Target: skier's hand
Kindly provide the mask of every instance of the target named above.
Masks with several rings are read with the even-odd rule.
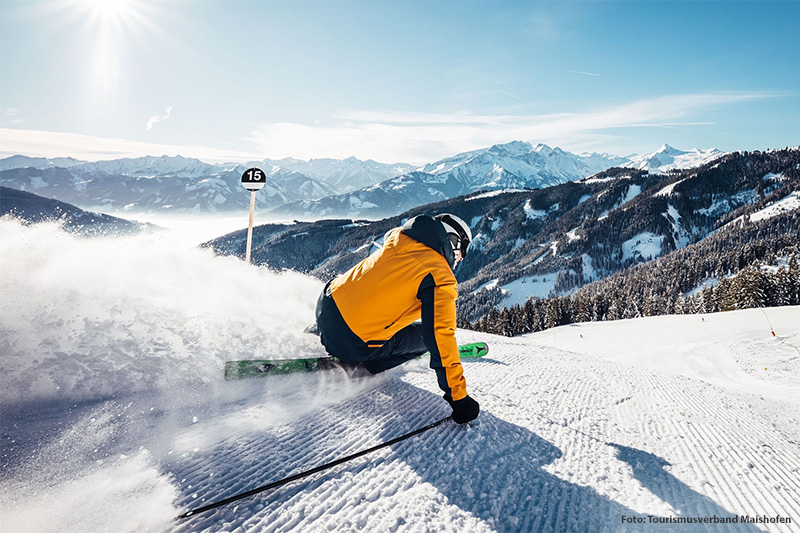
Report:
[[[458,424],[464,424],[476,419],[480,411],[478,402],[473,399],[469,396],[467,396],[459,400],[454,401],[445,396],[445,400],[452,406],[452,419]]]

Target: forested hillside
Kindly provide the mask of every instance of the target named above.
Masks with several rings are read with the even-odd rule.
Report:
[[[467,311],[461,306],[461,326],[481,331],[511,336],[579,322],[612,320],[672,314],[691,314],[800,304],[800,209],[755,223],[742,220],[703,241],[653,261],[635,266],[585,286],[568,295],[548,298],[530,298],[523,304],[499,309],[491,304],[502,299],[501,289],[487,290],[478,306],[489,307],[489,311],[473,322],[465,317]]]

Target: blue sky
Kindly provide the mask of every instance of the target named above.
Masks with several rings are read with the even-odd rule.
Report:
[[[464,151],[513,140],[544,143],[576,152],[647,153],[666,143],[680,148],[763,149],[800,145],[800,2],[556,2],[330,1],[302,2],[187,0],[0,0],[0,153],[103,159],[144,155],[179,154],[216,162],[269,158],[355,157],[386,162],[426,163]]]

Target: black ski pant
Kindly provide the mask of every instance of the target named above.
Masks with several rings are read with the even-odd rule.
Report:
[[[391,369],[419,356],[428,351],[424,343],[421,323],[414,323],[401,330],[379,347],[370,347],[349,329],[328,290],[328,283],[319,298],[316,310],[317,324],[322,344],[330,354],[345,362],[363,365],[370,373],[375,374]]]
[[[423,339],[421,323],[414,323],[401,330],[381,347],[375,349],[375,354],[361,364],[369,371],[374,374],[396,367],[427,352]]]

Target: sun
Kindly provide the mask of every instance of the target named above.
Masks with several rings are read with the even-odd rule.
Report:
[[[137,15],[136,0],[79,0],[84,12],[86,13],[85,26],[93,37],[93,48],[88,58],[90,69],[88,77],[92,93],[96,97],[105,99],[117,93],[123,69],[121,65],[122,50],[133,26]]]
[[[110,102],[119,92],[123,78],[129,69],[131,61],[135,61],[137,47],[142,41],[151,37],[158,29],[150,17],[152,0],[53,0],[61,5],[65,12],[69,12],[72,20],[78,22],[81,42],[86,44],[85,52],[81,57],[86,67],[85,78],[88,85],[88,93],[95,103]]]
[[[136,0],[82,0],[84,4],[93,15],[104,21],[121,19],[130,14],[135,10]]]

